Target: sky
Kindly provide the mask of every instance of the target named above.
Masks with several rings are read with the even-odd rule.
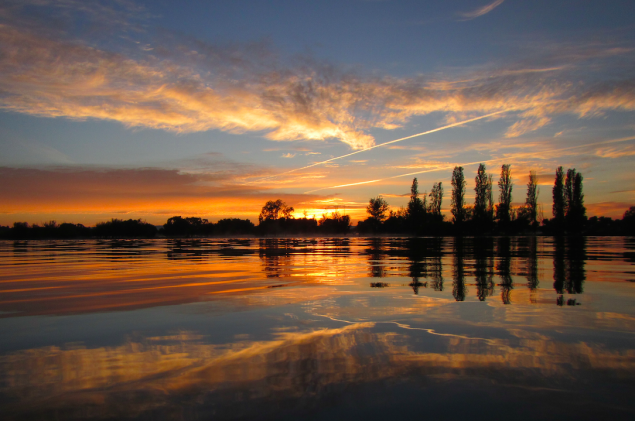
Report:
[[[407,204],[414,176],[422,193],[430,191],[434,183],[442,181],[445,192],[443,211],[449,215],[452,168],[462,165],[467,182],[466,202],[474,202],[474,177],[481,162],[497,182],[502,164],[511,164],[514,205],[524,204],[529,170],[538,174],[543,217],[551,218],[551,191],[556,167],[574,168],[583,175],[587,215],[620,217],[635,201],[635,3],[631,0],[429,0],[363,0],[311,1],[262,0],[156,1],[6,0],[0,3],[0,226],[22,221],[39,224],[51,220],[89,225],[112,218],[139,218],[158,225],[173,216],[196,216],[215,221],[226,217],[256,220],[265,201],[280,199],[296,209],[296,217],[314,217],[338,211],[363,220],[369,198],[382,195],[395,210]]]

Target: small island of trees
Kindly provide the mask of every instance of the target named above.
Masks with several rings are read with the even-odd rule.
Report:
[[[441,182],[435,183],[429,193],[420,193],[417,177],[412,180],[410,199],[407,206],[393,211],[383,196],[371,197],[366,208],[368,217],[353,227],[350,216],[336,211],[322,215],[321,219],[310,218],[293,218],[294,208],[279,199],[266,202],[260,213],[257,227],[250,220],[222,219],[215,223],[199,217],[172,216],[161,228],[138,219],[122,220],[118,219],[97,223],[95,227],[86,227],[81,224],[47,222],[40,226],[16,221],[12,227],[0,226],[0,239],[142,238],[164,237],[251,236],[264,236],[367,235],[381,235],[394,234],[410,236],[477,235],[635,235],[635,206],[631,206],[619,220],[606,217],[587,217],[584,203],[583,176],[574,169],[556,168],[552,196],[552,218],[540,218],[538,177],[534,171],[529,172],[524,204],[514,207],[511,203],[514,188],[511,165],[502,164],[498,184],[498,201],[494,201],[493,176],[487,173],[485,164],[480,164],[475,179],[475,199],[472,205],[465,203],[466,183],[463,166],[456,166],[452,172],[450,200],[451,219],[446,221],[442,211],[444,189]]]

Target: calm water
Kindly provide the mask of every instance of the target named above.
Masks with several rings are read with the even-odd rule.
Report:
[[[635,419],[635,239],[631,238],[514,238],[456,239],[179,240],[0,242],[0,414],[2,419],[150,419],[183,420],[264,419],[526,419]]]

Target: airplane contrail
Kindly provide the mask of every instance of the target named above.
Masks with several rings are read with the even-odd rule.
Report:
[[[277,177],[313,167],[333,161],[348,157],[353,155],[371,150],[380,147],[392,144],[405,140],[429,134],[450,128],[463,125],[499,114],[511,111],[512,110],[502,110],[478,117],[454,123],[416,134],[390,141],[386,142],[340,156],[306,166],[267,177],[261,178],[259,181],[265,180]]]
[[[478,161],[459,164],[450,164],[416,172],[406,173],[384,178],[352,183],[321,188],[305,192],[304,194],[312,193],[323,190],[347,187],[358,185],[374,183],[397,178],[414,175],[432,172],[453,168],[456,166],[462,166],[473,165],[483,163],[488,163],[497,161],[508,160],[509,156],[505,158],[498,158],[482,161]],[[557,149],[530,153],[522,153],[517,155],[516,157],[523,157],[525,158],[537,155],[542,155],[554,152],[558,152],[586,147],[595,146],[606,144],[617,143],[628,141],[635,140],[635,136],[609,140]]]

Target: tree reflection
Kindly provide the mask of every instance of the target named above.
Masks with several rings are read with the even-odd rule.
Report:
[[[386,277],[386,270],[384,261],[386,257],[384,245],[384,240],[381,238],[372,238],[370,240],[369,249],[367,249],[369,263],[370,273],[370,277],[381,278]]]
[[[477,296],[480,301],[485,301],[486,297],[494,295],[494,286],[492,268],[493,268],[494,250],[494,239],[490,237],[478,237],[474,239],[473,247],[475,263],[474,272],[477,290]]]
[[[566,266],[565,249],[566,249],[564,237],[559,236],[554,238],[553,265],[553,274],[554,282],[553,286],[555,290],[558,294],[563,294],[564,286],[566,278]]]
[[[525,272],[527,280],[527,286],[530,290],[530,303],[537,303],[536,294],[539,283],[538,274],[538,264],[537,241],[536,237],[528,237],[526,265]]]
[[[499,285],[501,288],[501,299],[504,304],[511,304],[511,291],[513,288],[513,283],[511,275],[511,242],[509,237],[499,237],[497,243],[497,255],[498,257],[496,265],[496,272],[502,281]]]
[[[405,250],[410,263],[408,267],[408,276],[412,278],[412,282],[408,285],[413,289],[414,294],[417,295],[421,287],[427,288],[427,282],[420,282],[420,278],[428,278],[428,248],[427,239],[419,238],[409,238],[405,244]]]
[[[454,279],[453,284],[453,295],[456,301],[464,301],[467,293],[467,288],[465,284],[464,261],[464,246],[462,237],[458,237],[454,239],[454,271],[453,275]]]
[[[259,240],[259,256],[263,263],[263,270],[267,278],[278,278],[284,275],[287,269],[292,266],[290,255],[290,248],[292,245],[289,239],[267,238]]]
[[[422,284],[419,280],[420,277],[427,278],[427,263],[425,259],[419,260],[414,256],[412,256],[409,267],[409,277],[412,277],[412,282],[408,285],[412,288],[415,295],[418,294],[419,287],[427,287],[427,282]]]
[[[586,237],[580,237],[576,238],[570,237],[568,239],[568,275],[567,292],[570,294],[579,294],[583,292],[583,284],[586,277],[585,267],[586,255]]]
[[[428,267],[429,277],[432,281],[431,286],[436,291],[443,291],[444,289],[443,269],[442,258],[443,254],[442,252],[443,240],[440,238],[434,238],[430,240],[432,253]]]
[[[554,255],[553,259],[554,275],[554,289],[559,294],[579,294],[583,292],[583,284],[586,278],[585,264],[586,256],[586,237],[557,237],[554,242]]]

